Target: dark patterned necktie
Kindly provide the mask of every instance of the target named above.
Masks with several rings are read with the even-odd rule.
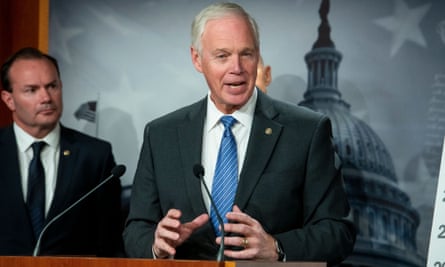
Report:
[[[233,204],[238,182],[238,167],[237,148],[236,141],[232,133],[231,128],[237,120],[231,116],[222,116],[221,121],[224,125],[225,129],[222,137],[217,160],[212,188],[212,196],[217,207],[225,224],[227,221],[226,216],[227,212],[231,211]],[[214,227],[217,236],[221,236],[217,216],[213,208],[211,210],[210,217]]]
[[[27,205],[30,218],[33,228],[36,240],[43,228],[45,216],[45,176],[44,169],[42,164],[40,155],[42,149],[46,144],[45,142],[41,141],[32,144],[33,154],[33,158],[30,163],[29,167],[28,184]]]

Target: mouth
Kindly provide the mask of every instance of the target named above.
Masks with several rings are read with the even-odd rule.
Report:
[[[243,81],[241,82],[237,82],[227,83],[227,84],[230,88],[234,88],[235,89],[245,85],[247,83]]]
[[[40,110],[39,108],[38,113],[43,114],[49,114],[55,112],[57,110],[55,106],[51,105],[47,105],[43,106]]]

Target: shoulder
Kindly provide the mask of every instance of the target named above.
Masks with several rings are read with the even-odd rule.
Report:
[[[9,143],[15,138],[14,135],[13,128],[12,126],[8,126],[6,127],[0,128],[0,145],[2,142]]]
[[[73,143],[81,144],[95,149],[95,148],[99,147],[109,149],[111,149],[111,143],[107,141],[91,136],[71,128],[66,128],[68,127],[61,126],[61,140],[64,140]]]
[[[200,116],[205,116],[206,104],[206,97],[192,104],[180,108],[155,119],[148,123],[147,126],[154,127],[169,127],[181,125]]]
[[[0,138],[4,138],[7,134],[8,132],[12,130],[12,127],[8,126],[9,127],[0,127]]]
[[[309,109],[309,108],[292,103],[281,101],[264,94],[262,94],[258,100],[257,106],[261,111],[272,119],[277,121],[283,124],[287,124],[301,126],[301,124],[306,125],[304,126],[312,125],[316,126],[325,121],[329,121],[328,117],[324,114],[320,112]]]
[[[326,114],[312,110],[310,108],[269,98],[269,109],[274,111],[269,113],[274,115],[268,118],[281,126],[284,132],[289,133],[292,138],[299,136],[300,138],[305,137],[312,139],[327,139],[332,138],[332,125],[330,119]]]

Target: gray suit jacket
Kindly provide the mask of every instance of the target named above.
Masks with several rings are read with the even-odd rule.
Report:
[[[352,223],[346,218],[349,213],[349,206],[343,186],[339,160],[333,149],[330,123],[327,117],[304,108],[277,101],[259,91],[250,137],[235,199],[235,203],[245,212],[260,222],[264,229],[282,243],[288,261],[307,260],[337,262],[345,258],[352,250],[355,239],[355,232]],[[181,209],[183,222],[190,221],[200,214],[207,212],[202,196],[200,181],[194,177],[193,170],[194,164],[201,162],[203,127],[206,114],[206,98],[200,101],[155,120],[146,125],[144,140],[134,181],[129,214],[124,232],[124,241],[127,254],[131,257],[153,257],[151,249],[157,222],[172,208]],[[176,258],[197,259],[215,259],[217,249],[214,232],[210,222],[197,231],[183,244],[177,248]],[[272,134],[264,133],[267,128],[272,129]]]

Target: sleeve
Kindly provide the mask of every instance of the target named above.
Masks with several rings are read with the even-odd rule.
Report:
[[[304,260],[313,261],[325,261],[329,263],[338,263],[348,256],[352,251],[356,235],[354,226],[350,218],[350,209],[343,182],[340,159],[335,152],[332,137],[330,120],[324,115],[318,123],[311,141],[309,152],[307,156],[303,195],[303,212],[304,220],[303,227],[279,234],[274,236],[281,242],[288,261]]]
[[[149,126],[147,125],[144,132],[144,140],[140,154],[133,184],[128,218],[127,218],[123,235],[125,250],[128,257],[143,258],[153,258],[152,247],[154,240],[154,234],[157,223],[161,218],[160,203],[155,180],[150,142]]]

